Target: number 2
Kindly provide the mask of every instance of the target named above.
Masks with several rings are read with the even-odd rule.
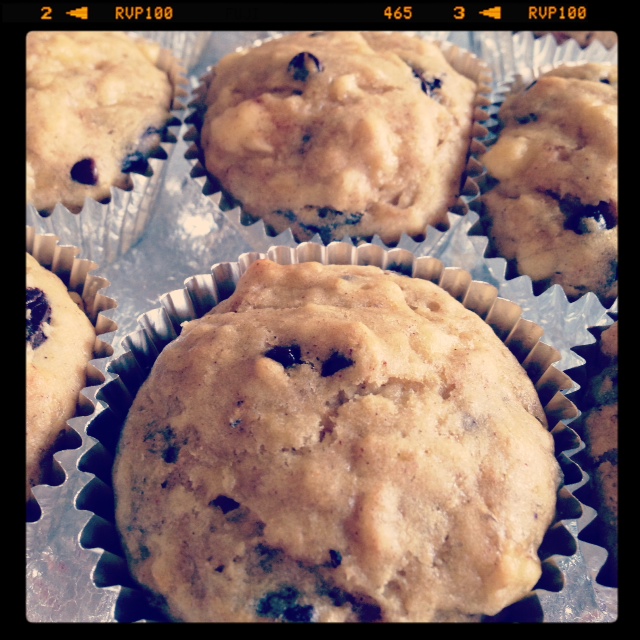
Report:
[[[45,7],[41,7],[42,14],[41,16],[41,20],[51,20],[52,8],[47,6],[43,6]]]

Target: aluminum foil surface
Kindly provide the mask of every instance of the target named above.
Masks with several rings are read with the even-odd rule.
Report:
[[[129,608],[137,590],[128,580],[120,545],[111,530],[113,507],[108,478],[110,451],[94,437],[124,417],[113,414],[101,393],[115,380],[108,363],[127,355],[132,344],[123,338],[141,333],[137,318],[155,314],[166,294],[183,288],[185,281],[199,274],[211,274],[218,263],[236,262],[244,252],[267,252],[270,246],[296,247],[290,234],[267,239],[258,233],[248,241],[247,234],[240,232],[232,217],[221,211],[191,176],[192,163],[184,157],[190,143],[182,139],[189,126],[183,122],[167,166],[153,216],[140,242],[115,262],[102,267],[99,263],[93,273],[109,283],[101,291],[118,305],[107,313],[117,327],[108,334],[114,355],[94,362],[106,383],[93,389],[94,411],[74,425],[83,440],[79,448],[54,454],[67,475],[60,487],[39,486],[33,490],[43,512],[39,520],[26,524],[26,619],[32,622],[132,622]],[[477,221],[478,215],[472,209],[463,215],[450,213],[450,229],[445,233],[429,227],[425,240],[419,244],[405,237],[398,246],[417,257],[434,256],[446,267],[460,267],[474,279],[497,287],[499,295],[518,304],[524,317],[545,329],[541,341],[559,352],[555,368],[566,372],[585,363],[573,349],[595,342],[589,328],[612,324],[611,310],[605,309],[591,293],[570,304],[560,287],[553,287],[540,296],[533,296],[531,281],[527,276],[506,280],[504,259],[483,257],[488,239],[470,233]],[[596,578],[607,557],[605,549],[579,540],[580,532],[597,516],[593,509],[582,504],[577,509],[574,502],[562,522],[576,552],[547,558],[564,579],[548,582],[534,593],[540,608],[540,622],[609,622],[617,620],[617,589],[600,585]],[[525,62],[516,53],[524,34],[459,31],[445,34],[455,45],[467,48],[490,64],[497,84]],[[189,60],[189,83],[194,91],[202,74],[225,54],[274,35],[270,32],[240,32],[224,31],[194,40],[201,51]],[[564,448],[567,456],[567,488],[572,492],[587,482],[584,472],[570,460],[573,451],[585,446],[570,428],[571,418],[565,420],[569,442]],[[72,214],[62,217],[55,231],[61,243],[70,242],[85,251],[99,236],[82,238],[82,243],[72,242],[75,220]],[[563,391],[570,400],[576,385]],[[536,47],[531,36],[529,51]],[[176,38],[182,47],[185,39]]]

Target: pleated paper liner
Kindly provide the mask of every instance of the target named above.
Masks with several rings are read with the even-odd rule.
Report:
[[[188,83],[182,63],[170,51],[163,49],[158,62],[158,67],[167,73],[173,88],[170,118],[161,132],[160,146],[151,151],[147,160],[128,174],[129,184],[127,188],[111,187],[109,198],[102,203],[87,197],[81,210],[73,212],[61,203],[57,203],[50,215],[40,214],[33,204],[27,203],[26,210],[27,224],[33,227],[37,233],[57,235],[65,242],[80,248],[84,256],[106,267],[123,255],[140,240],[153,214],[153,207],[162,183],[168,160],[175,147],[188,93]],[[93,238],[99,238],[99,242],[94,242]]]
[[[78,467],[86,482],[76,497],[76,505],[86,523],[78,535],[81,547],[95,552],[93,565],[86,569],[112,608],[114,621],[167,620],[151,595],[130,576],[114,520],[114,500],[111,482],[111,469],[120,432],[129,407],[162,349],[179,335],[182,323],[201,316],[232,293],[239,278],[251,262],[267,257],[281,264],[308,261],[336,264],[370,264],[434,282],[483,318],[516,356],[536,386],[556,444],[556,456],[564,474],[564,484],[559,488],[556,516],[539,550],[543,571],[541,579],[530,595],[492,618],[484,618],[484,622],[515,621],[523,622],[604,620],[613,613],[603,611],[593,580],[605,560],[606,551],[593,545],[585,551],[577,539],[578,533],[593,517],[593,512],[574,496],[574,491],[586,482],[587,476],[571,456],[584,444],[569,424],[578,414],[578,410],[565,394],[576,387],[571,379],[553,365],[561,358],[559,351],[541,341],[543,330],[533,322],[524,319],[519,305],[500,297],[496,287],[473,279],[470,273],[460,268],[447,267],[437,258],[416,256],[405,249],[387,249],[371,244],[355,245],[345,242],[323,243],[306,242],[295,247],[273,246],[268,252],[243,254],[237,262],[213,264],[210,273],[190,277],[183,288],[163,295],[160,307],[142,315],[138,321],[139,328],[124,339],[126,351],[108,364],[109,381],[100,391],[99,398],[107,406],[88,426],[87,435],[98,443],[78,457]]]
[[[117,327],[106,312],[116,307],[115,301],[105,295],[103,290],[109,283],[91,273],[99,266],[92,261],[78,257],[80,252],[77,247],[60,244],[56,236],[36,234],[33,228],[27,227],[27,250],[40,264],[54,273],[64,282],[70,292],[77,294],[81,298],[84,310],[95,329],[96,335],[93,358],[87,365],[86,375],[87,381],[78,398],[76,414],[68,423],[68,428],[58,440],[47,463],[50,467],[45,474],[42,484],[46,486],[37,485],[33,491],[35,497],[27,506],[27,522],[38,521],[46,510],[46,497],[56,493],[51,487],[57,488],[66,481],[68,474],[63,463],[67,449],[75,449],[81,444],[83,427],[87,422],[95,407],[95,392],[97,387],[105,381],[105,377],[96,367],[96,360],[111,356],[113,351],[108,340],[111,332]]]
[[[296,242],[290,230],[278,234],[261,220],[244,211],[241,202],[223,188],[217,178],[206,170],[203,153],[199,145],[200,133],[206,108],[204,101],[215,67],[212,67],[201,79],[188,106],[192,110],[184,122],[190,126],[183,138],[191,144],[184,155],[192,165],[191,176],[201,188],[204,195],[212,200],[217,210],[223,213],[235,226],[252,249],[258,251],[263,251],[273,244],[288,244]],[[460,191],[457,201],[450,211],[461,216],[469,211],[469,204],[481,194],[474,178],[483,169],[475,158],[485,150],[482,140],[489,134],[483,122],[488,118],[486,111],[491,104],[490,96],[492,79],[488,67],[472,53],[447,41],[436,41],[426,35],[430,32],[412,32],[419,36],[434,42],[440,47],[448,61],[459,73],[475,81],[478,87],[475,100],[470,144],[465,171],[461,179]],[[323,242],[319,234],[315,234],[311,241]],[[374,241],[379,240],[378,236],[359,240]],[[259,40],[252,45],[259,46],[263,41]],[[413,238],[419,242],[424,236]],[[428,227],[423,231],[426,236]]]

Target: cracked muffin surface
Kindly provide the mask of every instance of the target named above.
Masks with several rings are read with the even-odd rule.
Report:
[[[161,132],[169,119],[173,90],[169,77],[157,65],[160,53],[159,45],[115,32],[43,32],[33,31],[26,36],[26,88],[27,201],[41,211],[50,213],[59,201],[75,214],[80,211],[87,197],[101,202],[109,198],[111,187],[130,188],[130,171],[146,173],[148,156],[160,145]]]
[[[547,286],[559,284],[571,300],[591,291],[607,305],[617,297],[618,273],[618,77],[617,66],[595,63],[581,65],[563,65],[545,74],[529,85],[506,99],[498,113],[503,127],[496,142],[482,158],[489,173],[498,183],[483,196],[489,236],[498,254],[514,263],[519,275],[529,275],[534,282]]]
[[[221,59],[212,73],[205,100],[206,108],[200,141],[206,168],[250,215],[259,218],[278,233],[290,228],[299,242],[319,233],[323,240],[379,235],[384,242],[398,241],[403,233],[413,236],[424,234],[427,225],[446,224],[446,211],[455,204],[460,191],[471,138],[476,84],[450,66],[438,45],[399,33],[351,32],[304,32],[285,36]]]
[[[314,262],[283,266],[261,259],[248,267],[234,294],[203,317],[186,324],[180,336],[163,350],[132,405],[119,443],[114,470],[117,523],[134,577],[165,600],[172,619],[186,621],[466,621],[497,612],[528,593],[542,574],[537,549],[554,515],[560,472],[538,395],[523,369],[486,323],[433,283],[370,267],[324,266]]]

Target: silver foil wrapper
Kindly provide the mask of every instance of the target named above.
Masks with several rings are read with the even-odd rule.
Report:
[[[484,60],[491,70],[496,83],[506,80],[520,73],[527,75],[534,69],[547,65],[555,65],[573,61],[606,62],[617,64],[618,50],[617,44],[607,50],[600,41],[594,41],[589,47],[581,48],[576,41],[571,39],[559,44],[551,34],[537,37],[530,31],[486,31],[472,33],[472,38],[479,57]]]
[[[546,65],[556,66],[568,62],[592,62],[618,64],[618,44],[608,49],[600,42],[596,40],[587,47],[581,48],[575,40],[569,39],[560,44],[556,40],[551,34],[535,37],[532,32],[524,31],[513,34],[512,38],[513,74],[527,74],[528,70],[541,68]]]
[[[132,31],[130,35],[147,39],[158,43],[162,48],[171,52],[176,59],[180,61],[188,73],[199,63],[200,59],[207,48],[212,31]],[[158,7],[154,9],[154,13],[162,11],[164,17],[171,7]]]

